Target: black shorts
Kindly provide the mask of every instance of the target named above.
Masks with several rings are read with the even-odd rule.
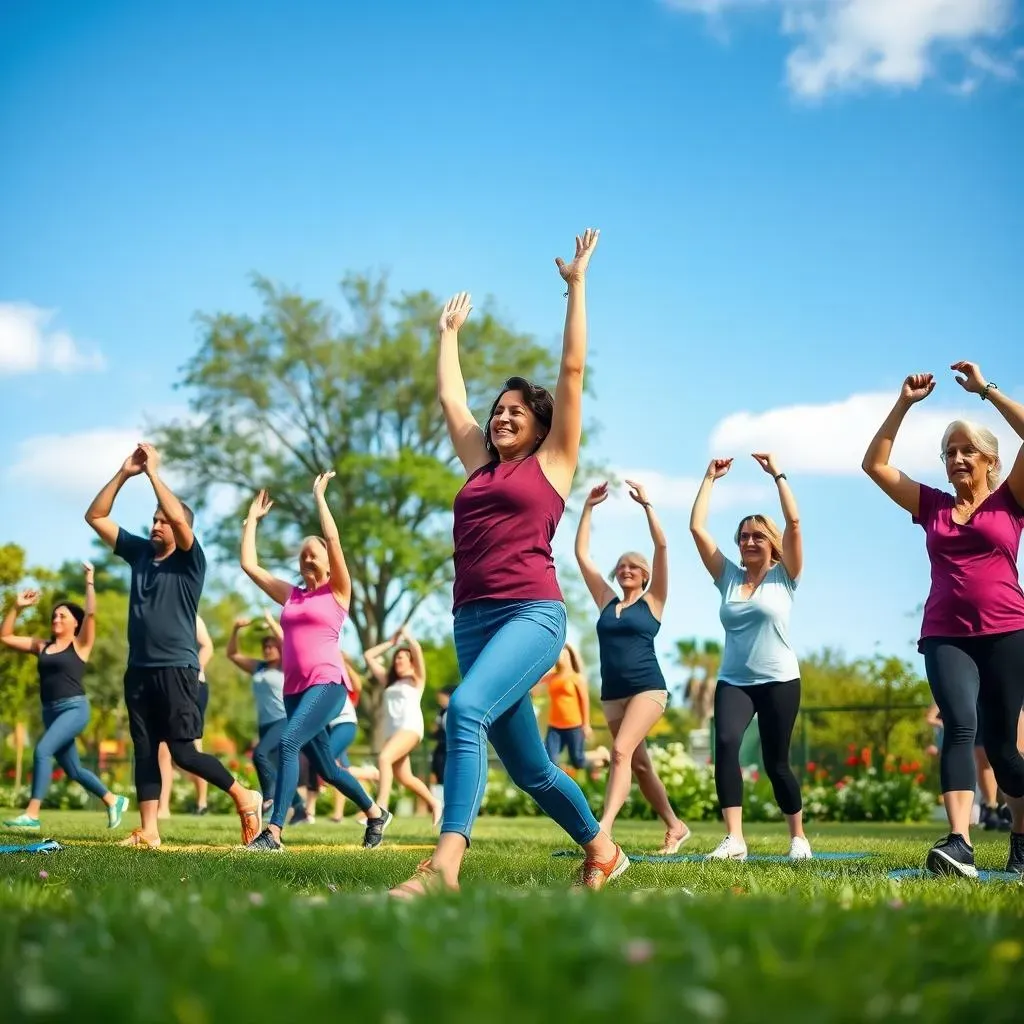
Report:
[[[205,717],[209,701],[209,685],[205,682],[199,682],[199,693],[198,700],[201,717],[204,727],[205,725]]]
[[[447,755],[446,746],[439,746],[434,748],[431,757],[431,772],[439,783],[443,783]]]
[[[125,699],[133,743],[136,747],[170,741],[192,741],[201,738],[203,730],[203,717],[197,669],[185,667],[128,667],[124,679]]]

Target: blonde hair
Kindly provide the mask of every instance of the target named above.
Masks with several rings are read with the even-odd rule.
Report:
[[[734,539],[735,543],[739,546],[741,529],[748,522],[753,523],[760,527],[767,536],[770,544],[772,562],[777,563],[783,561],[783,535],[778,526],[771,517],[759,513],[746,516],[740,520],[735,532]]]
[[[583,671],[582,660],[574,645],[565,642],[563,648],[569,655],[572,671],[578,675],[583,675]]]
[[[624,559],[630,559],[636,562],[639,566],[644,574],[643,586],[645,590],[651,581],[651,570],[650,563],[647,557],[641,553],[634,551],[628,551],[620,555],[613,570],[609,574],[608,579],[613,582],[616,578],[616,572],[618,567]]]
[[[986,480],[990,491],[994,491],[999,484],[1002,466],[998,448],[998,440],[994,434],[986,428],[967,420],[958,419],[949,424],[943,434],[940,457],[945,464],[947,446],[953,433],[960,432],[966,435],[970,444],[991,463],[986,473]]]

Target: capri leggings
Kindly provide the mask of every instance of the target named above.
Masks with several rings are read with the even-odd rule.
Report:
[[[940,778],[943,792],[974,791],[976,776],[973,748],[978,727],[978,708],[982,711],[981,738],[1000,789],[1009,797],[1024,797],[1024,760],[1017,746],[1018,721],[1024,701],[1024,629],[1009,633],[961,638],[924,638],[921,643],[929,685],[941,715],[944,732],[940,758]]]

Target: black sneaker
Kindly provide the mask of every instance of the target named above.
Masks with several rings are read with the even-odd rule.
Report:
[[[204,805],[205,806],[196,806],[191,813],[195,816],[204,816],[208,814],[208,807]]]
[[[926,860],[926,867],[930,872],[940,875],[957,875],[962,877],[977,878],[973,849],[961,834],[950,833],[947,837],[939,841],[929,850]]]
[[[1012,813],[1009,808],[1005,803],[999,805],[997,809],[998,825],[999,830],[1009,832],[1012,828]]]
[[[363,849],[370,849],[375,848],[381,844],[384,830],[389,826],[393,819],[393,815],[386,809],[382,809],[382,814],[378,818],[368,819],[364,830]]]
[[[1001,819],[999,811],[996,806],[984,805],[981,808],[979,818],[979,825],[986,831],[992,831],[999,830],[1001,826]]]
[[[283,852],[283,845],[275,838],[268,827],[260,833],[243,848],[247,850],[259,852]]]
[[[1024,833],[1017,833],[1011,832],[1009,854],[1006,869],[1007,872],[1014,872],[1024,876]]]

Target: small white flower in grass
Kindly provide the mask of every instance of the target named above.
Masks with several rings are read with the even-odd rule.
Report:
[[[622,947],[623,958],[629,963],[634,965],[648,962],[654,956],[654,945],[650,940],[642,938],[628,940]]]
[[[249,892],[248,897],[249,903],[254,906],[262,906],[265,902],[265,898],[263,894],[259,892]]]

